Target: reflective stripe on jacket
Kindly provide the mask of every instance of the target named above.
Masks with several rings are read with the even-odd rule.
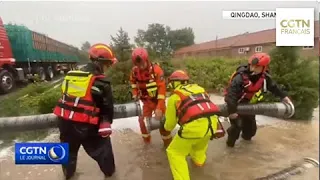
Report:
[[[92,98],[91,92],[92,88],[95,88],[93,84],[96,78],[104,78],[105,75],[95,76],[88,72],[78,71],[69,71],[64,80],[61,87],[62,93],[62,98],[58,102],[58,103],[54,109],[53,113],[59,117],[64,118],[62,119],[78,122],[93,124],[98,124],[99,120],[99,115],[100,109],[96,107],[95,103]]]

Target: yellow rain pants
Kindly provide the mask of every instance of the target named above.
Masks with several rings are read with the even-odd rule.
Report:
[[[201,166],[205,163],[206,159],[206,153],[208,146],[209,141],[212,135],[209,129],[209,123],[208,118],[200,118],[185,124],[180,127],[181,133],[181,137],[177,133],[166,150],[171,170],[174,180],[190,180],[187,160],[186,159],[187,156],[190,155],[193,162],[196,166]],[[168,99],[166,115],[166,120],[163,128],[167,131],[173,130],[177,124],[179,120],[176,113],[177,112],[177,108],[176,104],[181,101],[180,97],[176,94],[172,94]],[[190,95],[190,92],[195,93],[204,93],[205,91],[203,88],[195,84],[191,84],[183,86],[179,86],[174,90],[178,90],[186,95]],[[211,122],[212,122],[211,126],[214,132],[217,130],[218,121],[218,117],[214,115],[210,117]]]
[[[175,136],[167,149],[167,154],[170,166],[174,180],[190,180],[188,165],[186,158],[189,154],[195,166],[201,166],[205,163],[206,159],[206,153],[211,134],[212,133],[208,133],[208,135],[203,138],[199,139],[184,139],[175,134]]]

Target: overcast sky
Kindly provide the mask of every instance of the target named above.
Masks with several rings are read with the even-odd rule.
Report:
[[[316,8],[316,13],[319,9],[319,5],[316,1],[276,2],[272,1],[266,2],[168,2],[145,2],[142,1],[138,2],[0,2],[0,15],[5,23],[12,22],[25,25],[35,31],[43,33],[55,39],[80,47],[82,43],[87,40],[91,43],[101,42],[110,43],[110,35],[115,35],[118,29],[122,26],[124,30],[128,32],[131,39],[135,36],[138,29],[146,29],[149,23],[159,23],[167,25],[174,29],[188,26],[193,28],[195,35],[195,39],[196,43],[214,40],[216,35],[220,38],[234,35],[246,32],[252,32],[271,28],[275,28],[275,20],[224,20],[222,17],[222,10],[275,10],[276,7],[311,7]],[[315,17],[318,19],[318,12]]]

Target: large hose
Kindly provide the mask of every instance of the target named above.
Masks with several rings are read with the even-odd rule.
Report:
[[[238,105],[237,110],[238,114],[255,115],[261,115],[272,116],[282,118],[288,118],[292,117],[295,111],[293,104],[277,103],[262,103],[258,104],[240,105]],[[144,121],[145,125],[146,128],[148,132],[159,129],[162,126],[161,123],[166,120],[160,121],[157,120],[153,117],[149,118],[147,119],[149,120]],[[228,115],[227,109],[227,105],[225,104],[218,104],[220,111],[217,115],[227,117]]]
[[[286,119],[291,117],[294,115],[295,111],[294,105],[291,102],[290,104],[286,103],[258,103],[260,104],[238,105],[237,110],[238,113],[241,114],[254,115],[252,114],[259,115],[271,116],[275,117],[282,118]],[[220,111],[219,115],[222,116],[228,116],[227,105],[225,104],[221,104],[223,105],[218,105],[220,109]]]
[[[56,127],[57,117],[53,114],[43,114],[41,115],[26,116],[14,117],[8,117],[0,118],[0,132],[13,132],[17,131],[19,132],[31,130],[36,130],[49,128]],[[249,114],[256,115],[254,114],[273,116],[284,118],[290,118],[294,113],[294,107],[292,104],[276,103],[260,103],[262,104],[248,105],[239,105],[237,111],[240,114]],[[123,104],[115,105],[114,110],[114,117],[115,119],[131,117],[140,116],[141,112],[141,106],[139,101]],[[145,125],[150,128],[148,130],[158,129],[160,126],[159,122],[153,118],[151,118],[150,123]],[[219,116],[228,116],[226,104],[219,104],[220,111]]]
[[[298,164],[293,165],[290,167],[282,170],[273,174],[265,176],[265,177],[256,178],[255,180],[283,180],[287,179],[291,176],[304,173],[306,171],[311,168],[318,167],[319,167],[319,163],[317,160],[310,158],[304,158],[303,162]]]
[[[34,130],[38,130],[52,128],[57,127],[57,120],[58,120],[57,116],[52,113],[48,114],[34,115],[29,116],[7,117],[0,118],[0,133],[9,132],[20,132]],[[116,104],[114,107],[114,117],[115,119],[139,116],[141,115],[141,109],[140,102],[133,102],[129,103],[121,104]]]

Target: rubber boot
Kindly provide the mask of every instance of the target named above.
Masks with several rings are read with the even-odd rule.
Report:
[[[251,141],[252,137],[253,136],[246,136],[242,133],[241,135],[242,139],[247,141]]]
[[[228,137],[226,143],[228,147],[234,147],[235,144],[240,135],[240,133],[241,129],[233,125],[232,125],[227,129]]]
[[[150,144],[151,140],[151,136],[146,127],[145,120],[144,122],[145,118],[141,116],[140,118],[139,116],[139,124],[140,130],[144,143],[149,144]]]
[[[247,118],[243,123],[242,132],[241,136],[243,140],[249,141],[256,135],[257,129],[256,120],[253,118]]]
[[[66,167],[66,165],[62,165],[62,170],[66,180],[67,180],[71,179],[74,175],[76,170],[77,162],[77,157],[73,157],[71,154],[70,158],[69,163]]]

